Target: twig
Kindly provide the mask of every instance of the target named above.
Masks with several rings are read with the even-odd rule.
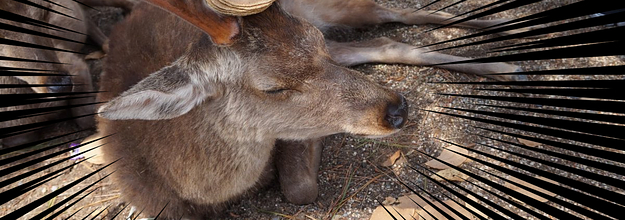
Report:
[[[105,202],[116,199],[120,197],[120,195],[115,195],[115,196],[105,199],[92,203],[82,206],[76,209],[75,209],[68,213],[73,213],[74,211],[74,210],[78,210],[84,208],[92,206]]]
[[[81,163],[83,166],[92,172],[96,171],[95,170],[85,163]]]
[[[333,216],[336,212],[335,208],[336,209],[337,209],[336,205],[338,205],[338,204],[345,195],[350,182],[353,175],[350,175],[350,171],[352,167],[351,163],[346,174],[346,179],[344,184],[343,191],[341,194],[341,195],[337,200],[332,202],[330,206],[330,208],[326,214],[326,216],[330,215],[331,212]]]
[[[334,155],[337,155],[341,148],[342,145],[343,147],[347,136],[345,135],[344,134],[340,144],[339,143],[339,147],[334,151]]]
[[[257,211],[265,213],[279,216],[290,219],[294,219],[294,216],[284,214],[276,212],[269,211],[261,209],[254,207]]]
[[[317,220],[317,219],[309,215],[305,215],[306,217],[312,220]]]
[[[351,199],[357,194],[369,185],[375,181],[383,175],[384,174],[379,174],[379,175],[374,177],[370,180],[368,181],[360,187],[351,195],[343,200],[340,205],[342,206],[345,203]]]

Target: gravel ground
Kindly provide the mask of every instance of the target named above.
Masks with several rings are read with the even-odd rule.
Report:
[[[524,94],[511,94],[499,92],[477,91],[482,86],[474,86],[430,83],[428,82],[487,81],[483,78],[437,68],[401,65],[365,64],[353,68],[365,73],[374,80],[404,94],[411,104],[410,118],[402,132],[387,138],[375,140],[365,139],[348,135],[336,135],[328,138],[325,142],[321,169],[319,173],[320,194],[316,203],[302,206],[287,203],[279,192],[278,186],[272,186],[233,205],[227,211],[227,216],[232,219],[369,219],[374,209],[388,197],[399,197],[411,192],[396,181],[396,177],[425,189],[436,198],[443,199],[450,193],[423,177],[409,166],[429,175],[428,171],[421,166],[431,158],[421,153],[436,156],[448,145],[436,138],[464,145],[477,143],[473,149],[557,174],[619,193],[625,193],[622,189],[579,177],[545,165],[520,158],[484,145],[488,145],[623,180],[625,177],[531,151],[475,136],[479,134],[497,139],[518,143],[515,138],[485,131],[475,127],[481,127],[561,141],[596,148],[600,147],[528,133],[424,111],[429,110],[442,111],[441,107],[451,107],[495,111],[493,107],[476,107],[475,104],[503,104],[500,102],[436,95],[440,93],[523,96],[536,96]],[[388,24],[363,30],[342,30],[333,32],[332,38],[343,41],[369,39],[382,36],[413,45],[424,45],[467,35],[476,31],[456,28],[447,28],[425,33],[432,25],[408,26],[396,24]],[[119,191],[109,179],[104,179],[93,187],[95,191],[59,216],[65,218],[82,208],[72,219],[97,213],[108,207],[104,213],[110,213],[133,201],[120,201]],[[61,176],[3,205],[0,211],[1,216],[43,196],[101,167],[84,163],[63,172]],[[621,65],[625,64],[623,57],[605,57],[514,62],[528,71],[596,66]],[[575,2],[571,0],[549,0],[485,17],[487,19],[520,17]],[[122,18],[120,9],[101,8],[93,16],[107,35],[113,23]],[[59,195],[24,217],[30,217],[103,177],[107,174],[100,172],[70,190]],[[466,182],[461,181],[460,185],[528,219],[536,218],[521,210]],[[500,179],[482,172],[499,173],[495,170],[476,162],[466,162],[461,167],[499,183],[504,182]],[[464,48],[445,51],[450,54],[474,57],[484,56],[487,48],[504,44],[489,44],[488,46]],[[445,9],[446,12],[457,14],[493,2],[488,0],[473,0]],[[559,80],[618,79],[610,76],[529,76],[533,80]],[[391,7],[404,8],[420,8],[426,1],[412,0],[385,1],[377,0],[380,4]],[[388,168],[379,165],[398,149],[402,152],[408,161]],[[540,144],[537,148],[597,160],[591,156]],[[92,73],[97,81],[101,68],[101,61],[90,61]],[[474,154],[470,155],[524,173],[529,172]],[[496,111],[541,117],[545,115],[536,113],[497,109]],[[483,183],[471,180],[475,184],[499,195],[509,197]],[[67,157],[70,153],[64,153],[38,166],[52,163],[58,159]],[[65,162],[46,170],[45,174],[72,163]],[[436,9],[456,1],[443,0]],[[555,108],[543,106],[549,109],[585,112],[589,111]],[[2,190],[8,189],[29,180],[25,179]],[[348,197],[340,207],[335,203]],[[128,207],[121,213],[125,217],[129,211]],[[521,107],[535,107],[537,106],[516,104]],[[606,162],[623,166],[621,162]],[[513,42],[522,42],[528,40],[514,40]],[[491,120],[495,117],[483,117]],[[463,115],[471,114],[456,112]]]

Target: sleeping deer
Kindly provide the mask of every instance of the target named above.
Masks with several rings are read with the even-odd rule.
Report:
[[[424,53],[414,47],[384,39],[355,43],[340,43],[325,40],[322,31],[333,26],[359,27],[364,25],[398,21],[409,23],[441,23],[451,15],[387,9],[365,0],[336,1],[330,0],[308,1],[256,1],[254,14],[237,14],[240,10],[232,5],[241,1],[229,1],[230,5],[223,4],[224,0],[150,0],[135,6],[128,18],[116,26],[111,35],[110,51],[101,79],[101,90],[108,91],[98,94],[98,101],[108,102],[98,107],[98,121],[99,135],[113,134],[102,148],[105,161],[113,163],[113,178],[120,188],[125,199],[141,209],[149,216],[155,216],[167,205],[160,215],[169,218],[203,219],[215,217],[229,203],[265,185],[276,175],[286,200],[298,204],[312,203],[318,196],[317,177],[321,152],[320,140],[327,135],[346,133],[373,138],[387,136],[398,132],[407,120],[408,104],[403,96],[379,85],[358,72],[344,67],[369,62],[403,63],[423,65],[467,59],[436,53]],[[519,67],[503,63],[442,66],[450,69],[478,74],[514,71]],[[463,26],[481,27],[501,21],[466,22]]]

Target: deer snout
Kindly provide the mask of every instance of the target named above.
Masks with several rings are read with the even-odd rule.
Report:
[[[399,94],[397,94],[399,97],[400,102],[391,102],[387,107],[385,119],[388,124],[392,127],[397,129],[402,128],[406,121],[408,113],[408,105],[406,100],[403,95]]]
[[[46,83],[50,86],[46,87],[48,88],[48,92],[53,93],[58,93],[71,92],[72,90],[72,81],[71,76],[49,76]]]

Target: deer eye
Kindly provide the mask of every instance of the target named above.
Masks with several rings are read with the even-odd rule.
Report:
[[[274,88],[276,89],[265,90],[264,92],[267,94],[278,94],[283,93],[289,90],[290,89],[282,88]]]

